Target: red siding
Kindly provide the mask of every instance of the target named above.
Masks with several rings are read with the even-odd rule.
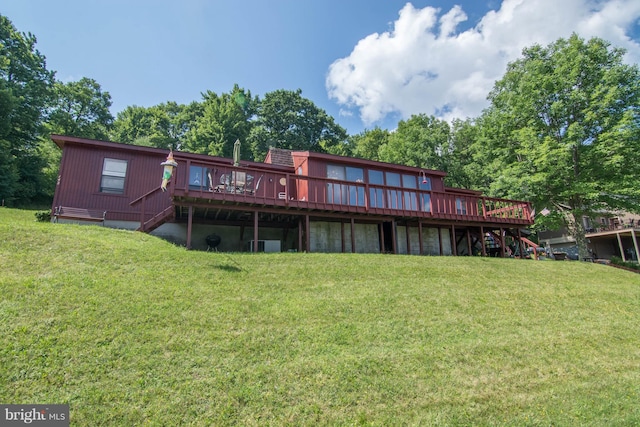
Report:
[[[66,144],[64,148],[59,179],[54,206],[64,206],[94,209],[107,210],[107,220],[139,220],[140,206],[130,206],[130,202],[153,189],[158,188],[161,182],[163,167],[159,164],[166,159],[166,154],[160,152],[156,154],[129,152],[131,151],[103,148],[87,148],[73,144]],[[100,187],[104,158],[124,160],[128,161],[123,194],[116,194],[100,193]],[[165,194],[160,193],[146,202],[145,212],[159,212],[171,204],[170,198]]]
[[[525,225],[532,223],[529,204],[525,202],[482,197],[478,192],[444,187],[442,180],[444,173],[397,165],[309,152],[292,152],[293,167],[261,163],[243,162],[235,168],[232,160],[188,153],[173,153],[178,166],[168,192],[154,191],[160,187],[163,168],[160,163],[166,159],[168,151],[159,149],[75,138],[53,136],[54,140],[63,150],[59,182],[54,200],[54,206],[67,206],[81,208],[107,210],[107,220],[140,221],[143,203],[129,204],[144,195],[150,194],[144,202],[145,221],[171,206],[174,201],[179,205],[202,204],[206,206],[241,205],[253,209],[265,208],[323,213],[351,218],[353,214],[388,216],[418,219],[463,221],[468,223],[519,224]],[[340,164],[362,168],[416,175],[419,179],[421,173],[425,173],[432,181],[432,191],[328,179],[326,175],[327,164]],[[100,193],[100,186],[103,164],[105,157],[128,161],[124,195]],[[214,189],[206,185],[195,188],[189,185],[188,178],[190,165],[205,167],[211,171]],[[253,175],[253,185],[231,188],[220,184],[221,176],[242,173]],[[345,194],[358,194],[357,202],[334,199],[328,204],[328,182],[347,190]],[[384,191],[384,198],[395,197],[395,203],[384,206],[371,202],[371,190]],[[418,208],[428,197],[430,201],[430,209]],[[296,175],[299,167],[303,175]]]

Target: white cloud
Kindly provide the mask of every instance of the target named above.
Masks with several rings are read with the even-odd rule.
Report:
[[[476,26],[465,31],[457,31],[458,25],[468,19],[461,6],[455,6],[446,13],[431,7],[417,9],[408,2],[401,10],[390,31],[372,34],[359,41],[349,56],[336,60],[329,68],[326,85],[330,97],[345,107],[359,109],[362,120],[367,126],[380,121],[389,113],[398,113],[404,118],[421,113],[437,115],[445,119],[475,117],[488,105],[486,97],[496,81],[504,75],[507,63],[518,58],[523,48],[536,44],[546,45],[562,37],[567,39],[574,31],[583,38],[601,37],[615,46],[627,49],[626,62],[640,63],[640,43],[630,37],[628,31],[640,18],[640,0],[504,0],[499,9],[487,13]]]

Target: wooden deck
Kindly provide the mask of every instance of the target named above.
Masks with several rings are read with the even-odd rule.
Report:
[[[530,205],[526,202],[478,196],[473,192],[462,190],[458,192],[453,191],[439,192],[337,180],[328,178],[310,177],[282,172],[271,172],[263,170],[214,164],[198,164],[189,161],[187,169],[176,175],[168,190],[175,204],[206,207],[215,206],[247,210],[274,209],[295,212],[299,214],[312,213],[329,215],[333,214],[354,217],[376,216],[403,219],[426,219],[468,223],[522,226],[533,224]],[[195,184],[189,181],[188,170],[192,165],[209,173]]]

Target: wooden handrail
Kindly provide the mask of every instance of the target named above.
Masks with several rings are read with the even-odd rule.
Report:
[[[492,222],[532,222],[529,202],[489,197],[463,192],[432,190],[383,185],[364,182],[333,179],[326,177],[311,177],[282,170],[268,171],[264,169],[244,166],[235,167],[230,165],[213,162],[191,161],[187,173],[177,176],[171,188],[173,196],[175,190],[182,196],[210,199],[232,200],[236,202],[282,205],[303,208],[307,205],[315,209],[342,210],[351,212],[357,210],[373,213],[421,217],[434,217],[439,216],[450,219],[468,219],[474,221],[486,220]],[[224,175],[238,179],[236,173],[245,173],[253,178],[254,184],[250,184],[247,189],[237,189],[237,182],[223,183],[219,178]],[[189,182],[189,172],[192,167],[208,169],[201,174],[211,173],[212,182],[201,180],[198,190]],[[134,204],[145,198],[143,196],[130,203]],[[155,189],[144,195],[149,196],[159,189]],[[260,190],[256,191],[257,182],[260,182]],[[285,181],[287,185],[280,186],[281,180]]]
[[[153,189],[141,196],[134,200],[130,202],[130,206],[132,206],[138,203],[149,196],[156,192],[161,190],[161,188],[159,185],[158,187]]]

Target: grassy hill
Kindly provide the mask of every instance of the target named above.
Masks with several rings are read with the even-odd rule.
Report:
[[[148,235],[99,227],[37,223],[32,212],[0,208],[0,403],[69,403],[72,425],[499,425],[639,425],[640,417],[640,275],[590,263],[458,257],[433,257],[345,254],[231,254],[188,251]]]

